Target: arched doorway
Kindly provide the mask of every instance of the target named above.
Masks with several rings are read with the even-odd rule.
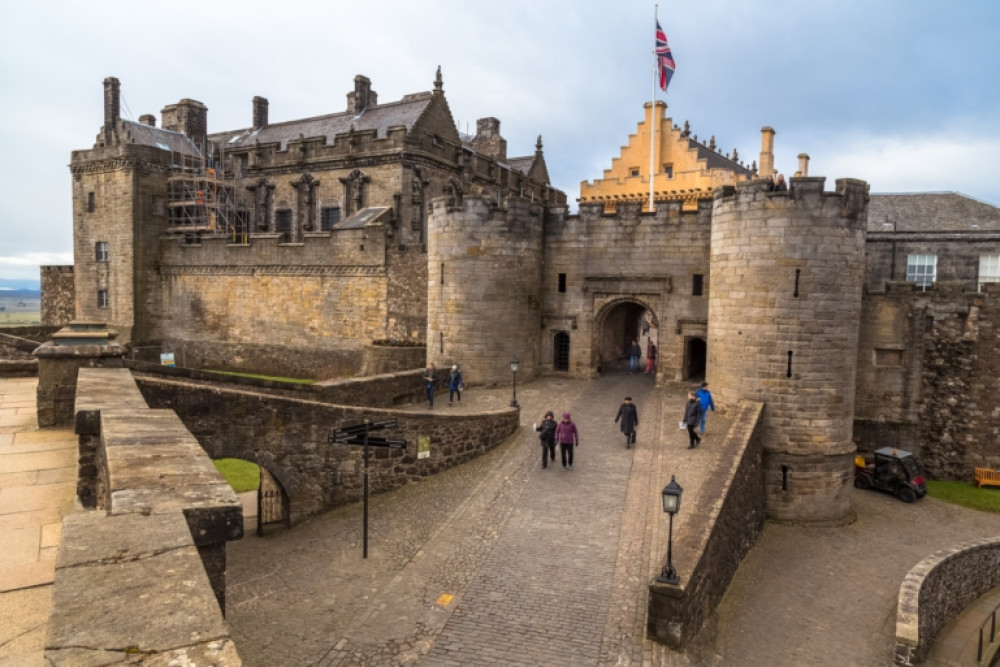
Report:
[[[623,299],[607,305],[596,318],[595,339],[596,364],[598,371],[620,370],[624,371],[628,369],[628,352],[633,340],[638,342],[641,338],[643,315],[649,312],[649,319],[656,327],[656,315],[644,304],[633,300]]]
[[[566,332],[557,332],[554,337],[553,342],[553,369],[556,371],[569,371],[570,347],[570,335]]]
[[[262,536],[265,530],[265,526],[279,524],[289,528],[291,524],[290,515],[290,505],[288,497],[283,487],[267,469],[260,466],[260,483],[258,491],[257,524],[257,535]]]
[[[684,379],[696,379],[704,377],[706,369],[707,347],[705,341],[700,338],[691,338],[686,341],[684,372]]]

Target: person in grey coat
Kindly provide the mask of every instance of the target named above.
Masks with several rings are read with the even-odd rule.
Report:
[[[615,418],[615,422],[620,424],[620,429],[626,438],[626,449],[636,442],[636,430],[639,423],[636,406],[632,402],[632,398],[628,396],[624,398],[624,403],[621,405]]]
[[[699,445],[701,441],[696,429],[698,428],[701,418],[703,410],[702,411],[701,403],[697,397],[694,388],[688,391],[688,400],[685,409],[683,422],[685,423],[689,434],[689,449],[693,449]]]

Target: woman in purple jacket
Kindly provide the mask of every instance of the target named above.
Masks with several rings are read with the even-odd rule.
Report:
[[[560,444],[560,448],[563,468],[573,469],[573,446],[579,446],[579,437],[577,427],[571,420],[570,413],[563,413],[561,422],[556,426],[555,435],[555,440]]]

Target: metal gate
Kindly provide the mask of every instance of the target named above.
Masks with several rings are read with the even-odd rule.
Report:
[[[569,371],[570,349],[570,337],[568,333],[564,332],[559,332],[555,334],[553,344],[553,368],[557,371]]]
[[[266,469],[260,466],[260,484],[258,492],[257,532],[258,536],[263,535],[265,525],[283,523],[286,527],[290,527],[290,515],[288,499],[282,487]]]

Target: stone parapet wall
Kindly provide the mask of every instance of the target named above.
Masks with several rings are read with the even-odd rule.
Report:
[[[770,192],[762,180],[718,189],[713,210],[711,243],[712,283],[709,300],[708,376],[721,404],[734,404],[742,398],[768,403],[763,428],[769,518],[784,521],[840,521],[850,516],[850,481],[856,371],[864,273],[867,183],[848,179],[837,180],[837,192],[824,192],[824,178],[793,178],[790,192]]]
[[[939,631],[973,601],[988,591],[1000,585],[1000,536],[961,544],[954,547],[937,551],[920,562],[907,573],[900,588],[897,609],[895,664],[910,666],[924,661]]]
[[[765,519],[765,494],[762,474],[762,421],[764,405],[750,401],[741,401],[733,420],[733,425],[721,446],[726,453],[703,485],[701,497],[686,498],[681,511],[687,518],[683,528],[678,527],[674,553],[700,554],[697,563],[674,562],[681,581],[677,587],[654,580],[649,587],[647,634],[679,650],[688,644],[698,633],[723,597],[736,571],[764,529]],[[660,564],[665,564],[665,554]]]
[[[519,428],[518,410],[511,408],[476,414],[433,414],[374,407],[354,407],[315,400],[297,399],[213,385],[209,386],[151,376],[139,376],[136,383],[151,406],[174,409],[212,459],[230,457],[252,461],[267,469],[281,485],[289,499],[292,524],[333,507],[361,500],[363,494],[362,447],[328,443],[328,434],[339,427],[368,420],[397,419],[398,427],[378,432],[380,436],[404,439],[408,444],[406,450],[373,448],[370,463],[370,493],[383,493],[459,465],[500,445]],[[416,444],[422,436],[430,439],[429,458],[417,458]],[[365,395],[360,386],[353,394]]]
[[[75,318],[75,297],[74,266],[40,266],[41,311],[40,315],[43,326],[63,327]]]
[[[510,198],[505,208],[498,208],[493,201],[483,197],[466,197],[460,203],[446,197],[435,199],[429,223],[428,266],[427,360],[442,369],[454,364],[460,364],[466,383],[493,385],[511,380],[510,361],[516,354],[520,361],[522,377],[533,379],[540,369],[539,350],[541,314],[540,288],[542,252],[543,207],[521,198]]]

